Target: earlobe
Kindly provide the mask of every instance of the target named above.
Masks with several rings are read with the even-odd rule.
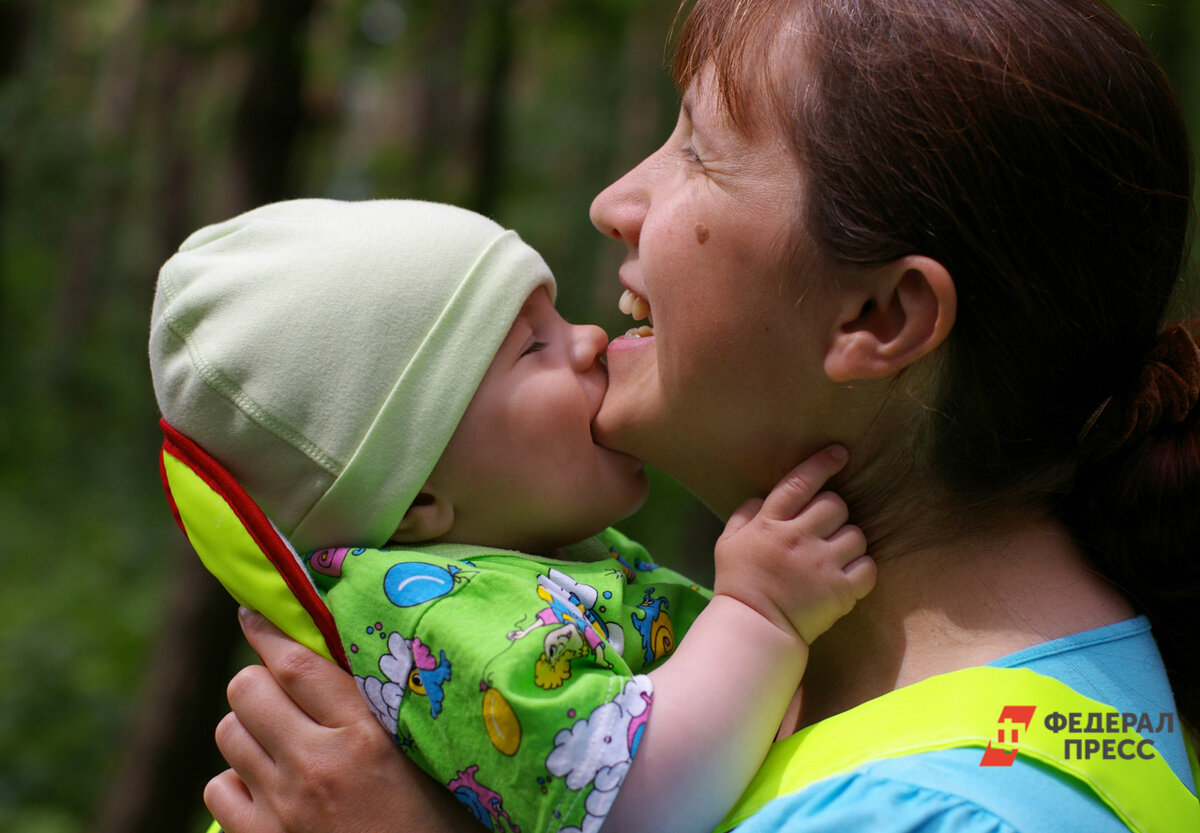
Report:
[[[955,285],[949,273],[939,262],[920,255],[910,255],[887,264],[870,275],[859,293],[848,293],[844,311],[835,324],[825,355],[825,372],[832,381],[840,383],[868,379],[881,379],[893,375],[934,350],[944,342],[955,321],[957,302]]]
[[[454,507],[442,492],[427,482],[407,511],[390,540],[393,543],[417,543],[433,541],[446,535],[454,524]]]

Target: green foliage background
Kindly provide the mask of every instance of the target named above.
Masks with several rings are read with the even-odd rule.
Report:
[[[0,829],[17,833],[75,833],[89,828],[112,790],[123,745],[140,713],[139,700],[168,605],[166,586],[188,552],[170,517],[157,478],[157,417],[144,355],[156,268],[191,229],[243,210],[271,158],[240,156],[239,105],[256,65],[271,68],[270,17],[282,8],[276,0],[86,0],[0,0],[0,463]],[[280,196],[417,197],[471,204],[519,230],[555,268],[567,317],[597,321],[614,333],[627,325],[616,311],[618,250],[591,228],[586,211],[593,195],[662,141],[674,120],[677,101],[663,67],[665,37],[675,12],[669,0],[316,0],[298,33],[283,45],[298,57],[301,111],[293,145],[278,154]],[[674,485],[656,473],[652,503],[625,527],[671,563],[707,581],[714,522]],[[1115,4],[1150,40],[1173,76],[1193,123],[1200,112],[1200,5],[1192,0],[1124,0]]]

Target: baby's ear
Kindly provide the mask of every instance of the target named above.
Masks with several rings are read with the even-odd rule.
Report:
[[[432,541],[447,534],[454,522],[454,507],[442,492],[431,484],[427,483],[418,494],[390,540],[394,543],[418,543]]]

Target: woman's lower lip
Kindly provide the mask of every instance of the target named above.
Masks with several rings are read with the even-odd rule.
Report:
[[[607,348],[607,352],[609,355],[653,346],[655,336],[637,336],[621,335],[611,340]]]

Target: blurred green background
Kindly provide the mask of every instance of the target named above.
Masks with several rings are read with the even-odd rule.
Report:
[[[619,248],[597,235],[586,217],[592,196],[661,142],[674,122],[678,101],[663,67],[666,34],[676,11],[671,0],[0,0],[0,517],[0,830],[14,833],[185,831],[202,825],[202,784],[221,767],[211,740],[231,670],[245,660],[231,602],[203,575],[170,517],[157,476],[158,420],[144,353],[156,269],[191,230],[261,203],[292,196],[415,197],[461,203],[515,228],[545,255],[560,281],[560,306],[571,319],[597,321],[613,334],[628,325],[616,310]],[[646,509],[624,526],[665,561],[709,582],[711,541],[720,527],[675,485],[653,471],[654,493]],[[1115,4],[1148,38],[1175,80],[1193,124],[1200,113],[1200,4],[1192,0],[1124,0]]]

